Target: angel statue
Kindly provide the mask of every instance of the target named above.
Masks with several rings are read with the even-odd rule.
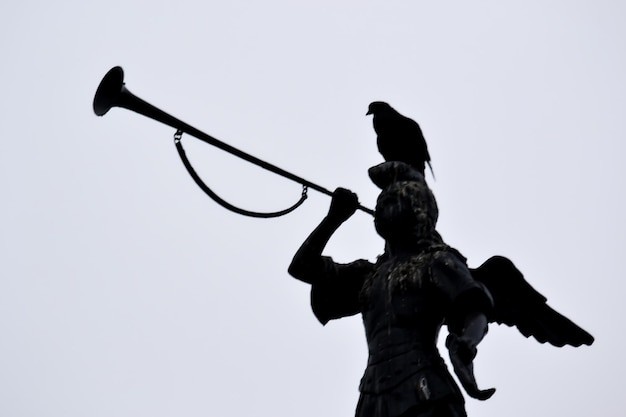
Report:
[[[335,189],[328,213],[295,254],[289,269],[292,276],[311,285],[311,303],[314,314],[323,325],[330,320],[361,313],[363,320],[369,352],[367,366],[360,384],[360,396],[356,411],[356,417],[466,417],[463,395],[453,379],[437,349],[437,340],[441,326],[446,325],[449,332],[446,343],[455,374],[469,396],[483,400],[490,398],[496,389],[479,389],[474,376],[473,363],[478,345],[485,335],[491,322],[516,326],[525,337],[533,336],[541,343],[548,342],[556,346],[591,344],[594,340],[591,335],[548,306],[545,298],[531,287],[509,259],[499,256],[492,257],[476,269],[470,269],[461,253],[445,244],[435,227],[438,216],[437,204],[421,173],[409,165],[398,161],[390,161],[371,168],[369,172],[371,180],[382,190],[377,200],[374,223],[376,231],[386,242],[384,252],[374,264],[364,259],[345,264],[336,263],[322,253],[331,236],[355,211],[358,204],[357,196],[346,189]]]

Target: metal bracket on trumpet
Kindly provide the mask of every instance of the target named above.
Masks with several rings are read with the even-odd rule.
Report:
[[[263,218],[271,218],[285,215],[293,211],[301,205],[307,198],[308,187],[304,184],[300,199],[292,206],[284,210],[275,212],[264,213],[245,210],[235,206],[227,202],[220,197],[204,183],[192,166],[186,155],[186,154],[182,145],[182,139],[183,131],[178,129],[174,135],[174,142],[182,162],[190,175],[199,187],[212,199],[223,207],[238,214],[250,217]]]
[[[177,144],[181,141],[183,133],[184,133],[182,130],[178,129],[174,135],[174,143]]]

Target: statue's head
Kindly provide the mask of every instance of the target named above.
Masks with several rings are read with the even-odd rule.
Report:
[[[418,240],[432,236],[435,232],[435,228],[438,216],[438,210],[435,198],[425,181],[423,175],[407,164],[395,161],[384,163],[370,169],[369,173],[374,183],[380,187],[382,191],[378,198],[375,211],[375,226],[378,233],[387,241],[402,240]]]

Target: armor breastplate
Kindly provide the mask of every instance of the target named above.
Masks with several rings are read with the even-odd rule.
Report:
[[[362,296],[363,307],[362,312],[369,352],[368,365],[361,382],[360,392],[378,394],[390,390],[405,380],[428,367],[439,366],[444,363],[437,350],[436,343],[439,330],[444,320],[442,304],[436,288],[431,282],[427,262],[429,255],[425,254],[417,257],[410,258],[403,262],[384,262],[376,266],[375,271],[366,284]]]

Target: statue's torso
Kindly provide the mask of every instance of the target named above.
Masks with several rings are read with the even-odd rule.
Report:
[[[362,302],[362,312],[369,352],[368,367],[361,384],[361,391],[379,393],[391,388],[426,367],[438,366],[443,363],[437,351],[436,343],[439,331],[444,321],[445,307],[439,294],[440,290],[431,282],[428,265],[429,255],[411,257],[401,261],[394,259],[377,264],[371,276],[366,280],[361,296]]]
[[[446,286],[433,279],[430,266],[437,251],[427,252],[403,259],[391,259],[378,263],[365,281],[361,294],[362,314],[369,351],[368,364],[360,385],[361,396],[357,416],[392,416],[401,414],[407,409],[423,402],[446,398],[462,407],[463,402],[461,393],[451,377],[437,349],[437,340],[440,329],[444,323],[449,305]]]

